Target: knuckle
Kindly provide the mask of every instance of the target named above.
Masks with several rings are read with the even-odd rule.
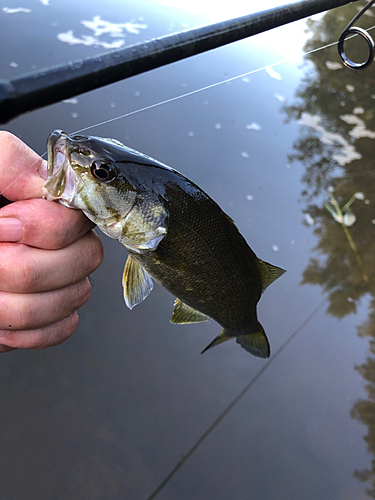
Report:
[[[44,342],[44,338],[42,333],[39,329],[34,331],[29,331],[27,341],[24,341],[23,345],[21,346],[24,348],[34,349],[38,349],[42,348]]]
[[[28,292],[35,291],[40,281],[40,270],[27,251],[22,245],[18,245],[17,252],[12,247],[8,253],[5,247],[4,249],[2,262],[0,264],[0,274],[1,290],[11,292]]]
[[[69,317],[65,318],[63,327],[64,335],[60,343],[66,340],[73,335],[77,328],[79,323],[79,317],[77,312],[72,313]]]
[[[3,353],[4,353],[17,349],[14,347],[10,347],[5,345],[1,345],[0,343],[0,354]]]
[[[5,147],[8,147],[12,145],[12,144],[16,145],[20,142],[18,138],[14,135],[11,133],[7,131],[0,131],[0,142],[2,142]]]
[[[90,231],[87,235],[88,239],[87,244],[90,257],[90,263],[93,271],[99,267],[103,260],[104,256],[103,244],[100,238],[94,231]]]
[[[74,333],[77,328],[79,320],[76,311],[74,313],[65,318],[43,328],[32,330],[28,330],[10,331],[0,339],[0,353],[19,348],[39,350],[59,344],[65,341]]]
[[[35,322],[36,313],[31,306],[30,301],[27,294],[0,293],[0,320],[1,328],[5,330],[9,329],[4,336],[0,337],[0,344],[5,337],[9,338],[15,330],[27,329],[33,326],[34,320]]]
[[[39,350],[48,347],[60,344],[66,340],[74,333],[78,326],[79,320],[77,312],[75,312],[64,318],[51,324],[41,328],[27,330],[8,330],[0,339],[0,354],[16,349],[32,349]]]
[[[1,338],[2,347],[6,349],[4,352],[7,350],[20,349],[38,349],[41,344],[42,340],[42,336],[40,330],[20,331],[10,331]]]
[[[38,320],[37,315],[37,311],[32,306],[28,296],[27,295],[19,294],[17,298],[18,306],[14,308],[12,312],[12,322],[13,328],[24,330],[34,327],[35,324]]]
[[[78,285],[77,296],[76,300],[75,309],[77,309],[85,304],[88,300],[91,294],[92,287],[89,279],[87,278],[86,278],[76,284]]]
[[[41,341],[33,347],[31,348],[40,350],[49,347],[63,343],[65,341],[73,335],[78,326],[79,320],[77,312],[75,312],[67,317],[49,326],[42,330],[43,334]]]
[[[78,212],[70,209],[61,205],[51,202],[53,204],[54,212],[58,212],[58,219],[54,218],[52,222],[52,229],[50,234],[51,244],[50,243],[51,249],[55,250],[64,248],[70,245],[74,239],[76,220],[79,216]]]
[[[92,231],[91,231],[77,241],[74,251],[76,256],[76,261],[77,277],[83,278],[87,276],[98,268],[102,262],[104,255],[103,246],[99,236]]]
[[[51,214],[49,224],[49,243],[50,249],[60,249],[65,248],[74,243],[87,235],[94,225],[80,210],[73,210],[62,205],[52,202],[47,202],[52,204]]]
[[[33,262],[29,260],[24,260],[20,266],[19,265],[17,280],[16,282],[23,292],[32,292],[37,290],[40,279],[40,275],[38,266]]]

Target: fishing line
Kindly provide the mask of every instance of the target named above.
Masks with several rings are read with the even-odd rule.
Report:
[[[27,173],[27,171],[23,171],[22,173],[11,182],[0,192],[0,196],[3,196],[3,193],[8,189],[23,176]],[[32,168],[35,164],[39,162],[39,159],[38,159],[32,164],[31,164],[30,168]],[[47,150],[41,157],[42,158],[47,154]]]
[[[3,196],[3,193],[8,189],[17,181],[24,175],[26,174],[26,172],[22,172],[19,176],[14,179],[9,185],[4,188],[4,190],[0,192],[0,196]],[[30,166],[32,167],[38,162],[36,161]]]
[[[199,438],[191,448],[175,466],[160,484],[146,500],[153,500],[159,494],[184,464],[195,452],[203,443],[208,436],[209,436],[236,405],[246,394],[269,367],[280,355],[298,334],[310,321],[317,313],[326,301],[325,298],[306,319],[287,339],[276,352],[272,358],[268,361],[224,410],[204,433]],[[200,89],[205,90],[243,77],[257,72],[267,68],[275,66],[292,60],[296,58],[294,57],[264,67],[230,79]],[[334,42],[304,53],[302,57],[333,46],[337,45],[338,42]],[[182,97],[194,94],[200,91],[197,90],[184,95]],[[179,99],[174,98],[164,102],[168,102]],[[373,26],[367,30],[373,30],[375,26]],[[156,106],[156,105],[145,108],[148,109]],[[354,35],[346,39],[352,38],[357,35]]]
[[[183,465],[195,452],[205,440],[216,428],[220,423],[246,394],[265,372],[268,368],[280,355],[292,341],[317,313],[325,302],[325,298],[298,328],[291,334],[270,359],[259,371],[236,397],[232,401],[201,436],[159,485],[146,500],[153,500],[168,483]],[[179,100],[219,86],[245,77],[296,59],[329,48],[338,44],[337,41],[331,43],[304,53],[300,56],[294,56],[239,75],[223,80],[175,97],[147,106],[95,124],[78,130],[71,133],[75,134],[89,130],[145,111]],[[27,172],[23,172],[6,187],[0,194],[0,196],[12,185],[23,176]],[[345,39],[348,40],[358,35],[355,34]],[[367,29],[368,32],[375,28],[375,25]],[[37,159],[31,166],[35,165],[38,161]],[[42,155],[43,159],[47,152]]]
[[[183,465],[195,452],[205,440],[215,429],[220,423],[246,394],[249,390],[258,380],[268,368],[279,356],[304,327],[311,321],[326,301],[324,298],[323,300],[312,312],[305,320],[286,340],[269,360],[258,372],[243,389],[232,401],[216,419],[211,425],[199,438],[186,454],[182,458],[160,484],[146,500],[153,500],[168,483]]]
[[[331,43],[304,53],[299,56],[295,56],[288,58],[279,61],[233,77],[211,84],[178,96],[164,100],[121,115],[78,130],[72,133],[74,134],[93,129],[94,128],[100,126],[125,118],[151,109],[188,97],[199,93],[234,81],[257,73],[264,70],[292,61],[298,58],[303,58],[308,55],[328,48],[337,45],[339,41],[336,41]],[[357,34],[353,34],[345,39],[348,40],[357,36]],[[375,28],[375,25],[367,29],[367,32]]]
[[[308,55],[328,48],[337,45],[339,41],[336,41],[331,43],[304,53],[300,56],[294,56],[256,69],[206,86],[172,98],[167,99],[121,115],[72,132],[72,134],[76,134],[85,131],[131,116],[172,102],[182,99],[219,86],[245,77],[259,72],[294,60],[298,57],[302,57],[303,58]],[[10,183],[0,194],[0,196],[12,185],[20,179],[27,172],[23,172]],[[346,39],[347,40],[359,35],[354,34]],[[375,28],[375,25],[367,29],[367,32]],[[43,158],[48,152],[44,152],[41,156]],[[38,162],[36,161],[32,166]]]
[[[79,133],[103,125],[107,124],[120,119],[128,117],[135,114],[155,108],[162,105],[170,103],[201,92],[236,80],[242,78],[283,63],[288,61],[291,59],[287,59],[259,68],[243,74],[218,82],[209,85],[175,97],[144,107],[104,121],[87,127],[74,132],[75,133]]]

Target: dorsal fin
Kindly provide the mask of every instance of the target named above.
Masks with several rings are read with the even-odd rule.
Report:
[[[234,221],[228,214],[224,213],[224,214],[228,220],[232,223],[234,227],[238,230],[236,223]]]
[[[286,270],[263,261],[258,258],[258,264],[261,276],[262,286],[262,294],[264,290],[278,278],[284,274]]]

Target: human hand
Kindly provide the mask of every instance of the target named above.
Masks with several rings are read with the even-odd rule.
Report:
[[[92,230],[94,226],[81,211],[70,209],[56,203],[42,199],[42,189],[46,175],[46,162],[20,140],[8,132],[0,131],[0,193],[8,200],[14,202],[0,208],[0,353],[19,348],[29,348],[40,349],[61,343],[73,334],[78,325],[77,309],[87,301],[90,295],[91,287],[88,277],[102,262],[103,251],[100,239]]]

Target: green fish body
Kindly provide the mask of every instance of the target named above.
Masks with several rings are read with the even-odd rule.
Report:
[[[233,222],[209,196],[195,184],[178,172],[149,157],[131,149],[114,140],[81,136],[70,136],[60,131],[54,131],[48,139],[48,178],[44,188],[46,197],[58,201],[68,207],[80,209],[108,236],[118,239],[129,252],[123,275],[124,299],[130,309],[140,302],[152,291],[152,278],[176,297],[175,308],[171,318],[171,323],[194,323],[213,319],[223,327],[222,331],[206,349],[234,337],[241,346],[256,356],[268,357],[270,353],[268,340],[257,318],[256,306],[265,288],[286,271],[260,260],[251,249]]]

